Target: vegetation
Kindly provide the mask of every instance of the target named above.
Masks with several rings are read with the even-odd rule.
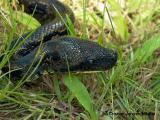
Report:
[[[0,75],[0,119],[22,119],[26,120],[31,119],[63,119],[90,119],[95,120],[99,119],[106,120],[119,120],[123,119],[130,120],[134,119],[141,120],[148,120],[152,119],[157,120],[160,118],[160,42],[160,0],[102,0],[97,1],[77,0],[72,1],[66,0],[65,2],[71,7],[75,14],[76,18],[75,30],[72,26],[68,26],[71,30],[72,35],[94,40],[103,46],[117,49],[119,56],[117,65],[112,70],[101,72],[93,72],[73,74],[72,72],[65,75],[50,74],[46,74],[35,81],[25,82],[31,79],[27,76],[15,84],[12,79],[8,75],[1,72]],[[19,36],[28,31],[34,29],[40,25],[35,19],[23,12],[23,7],[17,5],[16,0],[12,0],[11,4],[5,0],[0,0],[0,43],[1,55],[5,56],[0,64],[0,68],[9,63],[9,59],[19,47],[8,50],[11,42],[15,36]]]

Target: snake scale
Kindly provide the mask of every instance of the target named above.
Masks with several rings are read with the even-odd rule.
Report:
[[[73,11],[66,5],[57,0],[19,0],[19,3],[25,5],[25,12],[30,14],[34,13],[33,17],[35,17],[42,25],[31,33],[24,34],[20,39],[13,40],[11,47],[17,44],[26,39],[25,43],[22,45],[20,47],[12,57],[10,61],[10,69],[22,68],[11,73],[12,76],[16,78],[22,77],[30,67],[32,64],[32,68],[34,68],[39,64],[34,74],[41,74],[45,71],[56,71],[60,72],[75,71],[96,71],[107,70],[111,68],[116,64],[117,60],[117,53],[113,50],[103,47],[94,42],[89,41],[87,40],[83,40],[79,38],[69,36],[68,34],[66,25],[67,21],[67,16],[73,24],[75,20]],[[6,69],[3,70],[6,71]]]

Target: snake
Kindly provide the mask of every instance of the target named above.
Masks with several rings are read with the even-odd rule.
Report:
[[[63,3],[57,0],[18,0],[19,4],[24,5],[24,11],[29,14],[33,14],[33,17],[38,20],[42,25],[33,31],[26,33],[19,38],[15,39],[11,44],[11,49],[16,46],[25,41],[18,49],[13,55],[10,60],[10,68],[13,69],[22,68],[11,73],[12,76],[16,78],[21,78],[26,72],[31,71],[29,68],[35,69],[34,74],[43,74],[44,71],[49,71],[66,72],[71,71],[75,72],[80,71],[78,72],[91,71],[102,71],[107,70],[113,67],[116,63],[118,58],[118,54],[116,50],[111,49],[103,47],[97,43],[89,40],[76,37],[72,37],[72,36],[68,34],[68,19],[73,25],[75,21],[75,16],[73,12],[70,7]],[[7,72],[6,68],[2,70]]]

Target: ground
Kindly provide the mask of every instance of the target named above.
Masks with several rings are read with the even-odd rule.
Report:
[[[23,82],[27,80],[18,81],[16,84],[11,78],[9,78],[4,74],[0,72],[0,119],[47,119],[90,119],[94,120],[98,119],[105,120],[125,120],[123,119],[129,120],[133,119],[142,120],[158,120],[160,117],[160,51],[160,37],[159,33],[160,25],[160,1],[158,0],[153,1],[145,0],[97,0],[93,1],[81,0],[65,0],[64,2],[71,7],[74,12],[76,17],[75,30],[74,36],[88,39],[98,43],[103,46],[118,50],[119,57],[117,65],[108,71],[98,72],[93,72],[70,74],[66,73],[66,75],[60,74],[46,74],[37,80],[30,82]],[[10,8],[6,0],[1,0],[0,5],[0,45],[1,53],[10,56],[7,46],[13,38],[13,37],[18,36],[26,30],[27,31],[35,28],[39,25],[35,20],[31,20],[31,24],[26,24],[30,16],[23,16],[24,21],[22,19],[23,9],[14,0]],[[0,69],[4,66],[8,59],[4,59],[0,64]],[[14,11],[19,10],[19,13]]]

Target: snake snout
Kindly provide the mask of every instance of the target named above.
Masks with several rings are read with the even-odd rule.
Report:
[[[105,66],[104,64],[105,67],[103,68],[107,70],[109,69],[116,65],[118,57],[118,55],[117,51],[113,50],[108,50],[107,49],[106,54],[104,58],[105,61],[104,62]]]
[[[114,64],[115,63],[116,64],[118,58],[118,54],[117,51],[114,50],[112,53],[112,58],[111,58]]]
[[[111,56],[112,65],[114,66],[117,62],[118,56],[118,52],[115,50],[114,49],[111,53],[112,57]]]

